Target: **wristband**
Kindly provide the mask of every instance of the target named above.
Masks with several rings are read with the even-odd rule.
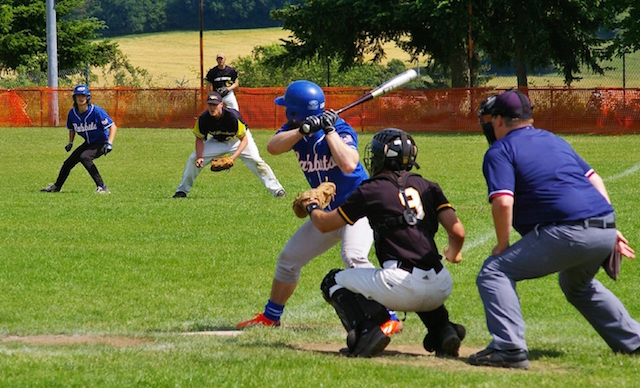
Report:
[[[323,128],[323,129],[325,133],[325,135],[327,135],[336,130],[334,126],[331,126],[327,127]]]
[[[306,206],[307,213],[308,212],[310,216],[312,212],[312,211],[320,208],[319,204],[315,203],[311,203]]]

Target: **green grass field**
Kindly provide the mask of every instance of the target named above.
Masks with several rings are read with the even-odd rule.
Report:
[[[640,357],[614,355],[584,319],[564,300],[555,275],[519,284],[533,366],[528,372],[467,366],[464,357],[485,347],[490,340],[474,278],[495,242],[481,165],[486,142],[481,134],[451,135],[416,134],[422,175],[440,183],[468,231],[463,263],[448,266],[454,279],[454,292],[447,303],[454,321],[464,324],[469,332],[458,359],[437,359],[421,348],[425,330],[415,314],[407,314],[404,331],[396,336],[382,356],[371,359],[347,359],[336,354],[343,345],[344,333],[337,316],[321,296],[318,285],[328,270],[340,266],[338,246],[313,261],[304,269],[298,289],[288,303],[281,328],[254,328],[237,335],[204,335],[214,330],[234,334],[234,324],[261,311],[268,297],[277,254],[302,221],[291,212],[291,199],[307,186],[293,155],[271,156],[265,150],[272,132],[256,130],[253,134],[263,155],[289,193],[287,199],[274,199],[241,162],[228,173],[202,172],[188,199],[171,199],[194,143],[189,130],[120,128],[112,153],[96,162],[112,194],[107,196],[94,195],[93,181],[79,164],[60,193],[40,193],[39,189],[54,181],[63,160],[67,136],[64,128],[0,128],[2,184],[0,188],[0,387],[569,387],[636,387],[640,378]],[[640,249],[640,210],[637,206],[640,136],[603,137],[578,135],[565,137],[604,178],[618,215],[619,227],[636,249]],[[633,316],[640,319],[640,299],[637,295],[638,262],[625,259],[620,279],[613,283],[602,271],[597,277],[620,298]],[[361,149],[373,135],[361,134]],[[441,231],[437,239],[442,248],[445,240]]]

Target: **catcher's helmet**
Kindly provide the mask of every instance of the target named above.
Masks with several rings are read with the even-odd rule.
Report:
[[[90,104],[91,98],[91,94],[89,89],[86,85],[80,84],[74,87],[73,95],[74,107],[76,104],[76,95],[83,95],[87,96],[87,104]]]
[[[293,81],[286,89],[284,96],[275,98],[275,104],[286,107],[286,116],[290,124],[295,125],[301,125],[305,119],[309,116],[322,114],[325,106],[325,96],[323,91],[319,86],[312,82],[304,80]]]
[[[394,171],[411,170],[413,166],[421,168],[416,162],[417,152],[417,147],[413,138],[404,131],[396,128],[387,128],[377,133],[365,149],[365,164],[371,176],[375,175],[384,169]]]

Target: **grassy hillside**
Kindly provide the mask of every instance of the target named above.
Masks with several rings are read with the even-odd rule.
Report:
[[[147,70],[152,76],[153,86],[164,87],[198,87],[200,83],[200,35],[198,31],[174,32],[135,35],[112,38],[135,66]],[[234,60],[241,56],[250,56],[254,47],[276,43],[289,37],[289,31],[276,27],[260,29],[205,31],[202,38],[203,48],[203,64],[204,72],[216,65],[215,56],[217,52],[224,52],[228,58],[228,64],[233,65]],[[617,59],[604,65],[613,68],[603,76],[588,73],[582,74],[583,80],[575,82],[572,86],[582,88],[605,87],[623,87],[623,66],[622,59]],[[640,87],[640,51],[626,57],[626,87]],[[555,73],[541,76],[529,76],[529,83],[531,87],[563,86],[563,77]],[[392,43],[385,45],[387,56],[383,63],[391,59],[399,59],[408,63],[410,57]],[[506,87],[517,86],[516,76],[493,78],[487,85],[495,87]],[[101,78],[95,86],[106,86],[114,83]],[[100,74],[99,70],[93,73]]]
[[[165,87],[175,87],[180,85],[192,87],[200,86],[200,35],[198,31],[182,32],[163,33],[135,35],[113,38],[134,66],[148,70],[153,75],[154,85]],[[240,56],[250,56],[254,47],[273,44],[289,37],[289,32],[278,27],[259,29],[211,31],[203,31],[203,62],[204,72],[216,65],[215,55],[219,52],[223,52],[227,57],[227,64],[233,65],[234,60]],[[405,61],[409,61],[409,55],[403,52],[393,44],[389,44],[385,47],[388,56],[386,60],[396,58]]]

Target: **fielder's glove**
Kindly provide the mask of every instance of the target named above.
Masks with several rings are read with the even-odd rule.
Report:
[[[229,170],[232,166],[233,168],[234,163],[233,159],[229,156],[225,156],[223,157],[217,158],[213,158],[211,162],[211,171],[216,172],[227,170]]]
[[[225,97],[229,92],[229,91],[226,87],[222,86],[224,87],[220,87],[216,90],[220,95],[221,97]]]
[[[317,187],[306,191],[297,195],[293,202],[293,210],[297,217],[304,218],[309,214],[307,207],[312,204],[317,204],[319,208],[323,209],[327,207],[332,200],[334,199],[336,190],[336,184],[329,182],[323,182]]]
[[[68,152],[72,149],[73,145],[73,144],[74,143],[70,142],[64,147],[66,151],[67,152]]]

